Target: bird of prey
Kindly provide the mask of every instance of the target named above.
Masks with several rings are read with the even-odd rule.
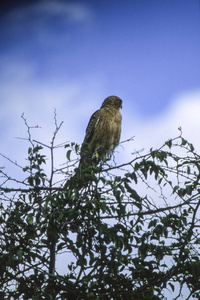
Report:
[[[120,112],[120,108],[122,108],[122,101],[119,97],[115,96],[108,96],[103,102],[99,110],[93,113],[89,121],[86,131],[85,137],[83,143],[81,154],[81,162],[84,158],[84,145],[87,146],[92,155],[92,161],[97,163],[100,161],[104,161],[109,159],[114,149],[118,144],[120,139],[121,131],[121,123],[122,117]]]
[[[122,117],[120,112],[120,108],[122,108],[122,101],[119,97],[115,96],[108,96],[103,102],[99,110],[93,113],[90,119],[87,127],[85,137],[81,149],[81,156],[78,168],[75,170],[75,174],[68,180],[64,186],[64,190],[71,184],[73,187],[77,186],[80,188],[92,180],[92,178],[95,166],[101,161],[103,162],[110,159],[112,153],[115,148],[118,144],[120,139],[121,131],[121,123]]]

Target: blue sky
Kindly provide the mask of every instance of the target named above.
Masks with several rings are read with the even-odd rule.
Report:
[[[200,7],[199,0],[183,0],[167,1],[153,0],[119,1],[110,0],[105,2],[99,1],[40,1],[27,5],[16,6],[7,10],[4,14],[1,23],[1,38],[2,44],[0,48],[1,58],[9,56],[15,61],[34,65],[35,70],[34,75],[37,80],[57,83],[74,82],[83,80],[87,77],[94,76],[98,77],[105,90],[93,100],[98,103],[109,94],[116,94],[122,97],[129,107],[132,103],[139,114],[148,118],[161,112],[171,104],[173,96],[181,91],[185,91],[199,88],[200,74]],[[88,92],[93,87],[88,85]],[[84,101],[84,97],[79,101]]]
[[[53,121],[54,107],[57,111],[58,119],[64,122],[59,141],[73,141],[82,142],[89,117],[98,108],[106,97],[113,94],[123,98],[123,117],[122,140],[135,136],[135,148],[151,147],[155,144],[159,146],[168,138],[176,136],[178,127],[182,126],[186,135],[195,141],[199,135],[200,71],[200,0],[148,0],[64,1],[46,0],[38,1],[19,1],[15,4],[2,7],[0,15],[0,96],[1,110],[0,115],[2,150],[12,156],[13,146],[17,149],[24,146],[13,138],[26,135],[26,130],[20,117],[23,112],[31,125],[39,125],[43,128],[37,135],[46,142],[50,141],[54,126]],[[19,155],[23,156],[24,152],[20,150]],[[19,152],[14,152],[17,157]]]

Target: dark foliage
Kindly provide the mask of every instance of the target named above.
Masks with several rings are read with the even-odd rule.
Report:
[[[50,146],[46,146],[41,143],[32,141],[28,126],[30,146],[28,150],[28,165],[22,168],[27,177],[23,182],[10,177],[1,169],[2,184],[0,188],[1,198],[0,232],[1,236],[0,267],[0,299],[134,299],[165,299],[166,291],[171,292],[172,299],[177,299],[182,293],[187,292],[187,300],[191,297],[198,299],[200,290],[200,239],[199,198],[200,157],[195,151],[192,145],[180,136],[167,142],[159,149],[152,149],[146,154],[134,154],[132,160],[119,166],[106,164],[98,166],[86,165],[82,170],[64,190],[60,184],[53,185],[56,173],[66,181],[62,173],[67,174],[67,181],[72,176],[69,170],[74,164],[72,159],[73,153],[79,153],[79,147],[74,143],[66,145],[68,163],[65,168],[55,168],[52,161],[56,153],[55,138],[60,126],[57,126]],[[43,152],[45,146],[50,150],[51,173],[49,177],[45,173],[45,165],[49,161]],[[16,188],[8,187],[10,183],[15,183]],[[86,183],[80,186],[77,181],[81,180]],[[57,266],[58,261],[62,262],[62,268]]]

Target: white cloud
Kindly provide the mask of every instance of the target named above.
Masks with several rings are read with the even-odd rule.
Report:
[[[27,63],[6,59],[1,65],[0,80],[0,88],[1,110],[0,117],[1,123],[4,129],[1,135],[2,146],[1,152],[12,154],[13,148],[9,145],[17,143],[19,147],[19,141],[13,141],[14,137],[19,137],[27,136],[24,124],[20,117],[23,112],[30,126],[38,125],[43,128],[35,130],[36,139],[48,144],[52,136],[54,129],[54,109],[57,110],[58,123],[64,121],[63,126],[60,131],[58,143],[66,141],[75,141],[81,143],[85,133],[85,129],[90,116],[100,106],[102,99],[96,96],[104,93],[103,81],[97,76],[85,78],[78,82],[54,83],[50,81],[41,81],[37,79],[35,75],[36,69],[31,63]],[[172,104],[164,113],[147,121],[138,117],[137,112],[133,115],[132,110],[134,111],[131,103],[125,104],[131,106],[129,110],[122,111],[123,118],[122,135],[122,140],[135,136],[134,142],[123,144],[124,149],[119,147],[116,154],[117,160],[126,161],[132,157],[130,153],[143,148],[147,151],[152,147],[160,147],[167,139],[175,137],[179,134],[178,127],[182,127],[183,136],[195,145],[199,150],[200,146],[199,136],[200,122],[199,116],[200,106],[200,91],[192,91],[174,97]],[[23,156],[22,152],[19,148],[19,156]],[[17,158],[17,154],[15,150],[15,158]]]
[[[57,136],[56,144],[67,142],[82,142],[89,117],[100,104],[96,96],[101,93],[101,80],[95,76],[90,77],[86,77],[81,81],[69,81],[65,83],[52,82],[51,80],[39,80],[36,75],[37,71],[34,64],[7,58],[1,63],[0,80],[0,98],[1,103],[0,120],[2,129],[0,134],[1,140],[1,153],[15,160],[20,164],[24,164],[27,156],[27,151],[28,143],[14,137],[27,138],[27,129],[21,117],[23,112],[29,126],[40,126],[41,128],[32,130],[33,138],[49,146],[55,129],[54,118],[54,111],[56,108],[57,116],[57,123],[64,121],[60,131]],[[57,167],[66,161],[66,149],[63,148],[61,153],[55,156],[55,163]],[[4,159],[0,158],[0,165],[7,165]],[[49,151],[46,155],[50,156]],[[12,170],[12,165],[9,169]]]
[[[3,129],[1,133],[1,152],[16,160],[23,161],[27,153],[27,144],[21,141],[15,139],[15,137],[27,137],[27,133],[23,120],[19,117],[24,113],[30,126],[38,125],[43,128],[33,130],[34,138],[44,143],[49,145],[55,128],[54,123],[54,109],[57,110],[58,123],[64,121],[56,142],[59,143],[70,141],[81,143],[84,137],[86,127],[91,115],[101,104],[102,100],[100,96],[105,94],[104,82],[101,76],[95,75],[86,77],[76,82],[70,81],[64,82],[51,82],[51,80],[39,80],[37,77],[37,71],[34,64],[4,57],[4,61],[0,64],[0,94],[1,104],[0,121]],[[200,147],[199,135],[200,127],[199,110],[200,112],[200,91],[192,91],[178,95],[171,101],[171,105],[164,113],[146,121],[138,116],[136,111],[133,115],[133,103],[126,103],[127,109],[122,110],[123,119],[122,130],[122,141],[134,136],[134,142],[123,144],[123,148],[119,146],[116,151],[116,162],[126,162],[133,157],[130,153],[144,148],[146,153],[151,147],[160,147],[167,139],[176,137],[179,134],[178,127],[182,127],[183,136],[195,145],[197,152]],[[57,166],[65,161],[65,148],[62,153],[56,157]]]
[[[33,3],[26,6],[21,6],[11,11],[7,17],[7,21],[13,22],[13,20],[16,22],[21,22],[28,21],[31,17],[31,21],[33,21],[32,17],[36,19],[39,17],[49,17],[53,18],[57,17],[61,18],[65,18],[72,22],[79,22],[88,21],[91,17],[91,12],[88,7],[80,2],[69,3],[65,1],[48,0],[44,0],[39,2]]]
[[[174,100],[174,104],[171,108],[169,112],[169,116],[171,116],[171,122],[175,127],[181,126],[183,132],[183,136],[184,136],[190,141],[200,148],[200,141],[199,137],[200,133],[200,120],[199,116],[200,108],[200,90],[196,91],[193,91],[184,93],[177,96]],[[172,130],[172,125],[170,125],[170,129]]]
[[[4,31],[6,32],[7,37],[12,37],[11,41],[18,50],[20,57],[22,52],[26,53],[26,50],[29,51],[36,45],[40,47],[46,47],[46,51],[53,48],[64,49],[70,42],[69,33],[69,29],[74,27],[73,25],[79,26],[80,31],[84,28],[84,24],[89,24],[93,19],[93,13],[87,4],[78,2],[69,3],[65,1],[55,0],[46,1],[41,1],[17,7],[3,16]],[[37,52],[38,48],[34,50]]]
[[[166,141],[171,138],[174,138],[180,134],[179,127],[183,128],[182,129],[182,133],[183,137],[193,144],[197,150],[200,150],[200,120],[199,116],[200,108],[200,90],[195,91],[191,91],[185,92],[175,96],[170,102],[171,104],[165,112],[150,119],[146,120],[138,118],[137,114],[133,115],[126,114],[123,118],[123,139],[127,139],[135,135],[134,142],[130,143],[130,148],[128,144],[124,144],[128,149],[125,151],[123,159],[127,159],[127,156],[130,156],[130,152],[134,152],[134,150],[140,150],[144,148],[147,152],[152,146],[153,148],[160,147]]]

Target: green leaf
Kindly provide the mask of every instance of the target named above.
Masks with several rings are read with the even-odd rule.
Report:
[[[29,214],[26,219],[27,223],[31,225],[33,224],[33,215],[31,214]]]
[[[148,228],[155,227],[157,223],[157,219],[154,219],[150,221],[148,227]]]
[[[189,144],[190,150],[192,153],[194,150],[194,148],[193,144]]]
[[[27,166],[23,168],[23,170],[25,173],[28,169],[29,171],[29,167]]]
[[[169,147],[170,150],[172,146],[172,139],[169,140],[164,143]]]
[[[66,154],[66,156],[69,162],[71,159],[70,158],[72,150],[68,150]]]
[[[17,255],[20,262],[22,260],[23,250],[22,249],[18,249],[17,251]]]
[[[77,143],[75,146],[75,152],[78,153],[79,151],[80,147]]]
[[[183,146],[187,144],[187,140],[186,140],[183,138],[181,138],[181,145]]]
[[[34,178],[31,176],[29,176],[27,180],[29,181],[27,182],[31,185],[29,186],[33,186]]]
[[[132,189],[131,194],[132,195],[130,195],[132,199],[137,200],[135,201],[141,202],[141,198],[134,189],[133,191]]]
[[[33,148],[33,153],[35,153],[40,152],[38,151],[43,149],[43,147],[38,145],[37,145],[37,146]]]

